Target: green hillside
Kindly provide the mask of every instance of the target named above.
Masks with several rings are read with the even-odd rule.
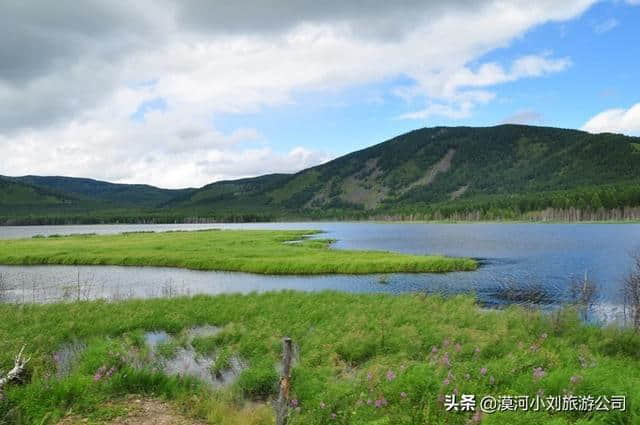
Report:
[[[85,209],[85,218],[98,216],[107,221],[116,219],[166,221],[201,219],[234,220],[243,221],[306,218],[371,218],[382,217],[424,219],[481,219],[541,217],[572,220],[640,218],[640,138],[607,133],[595,135],[583,131],[515,125],[482,128],[460,127],[439,127],[416,130],[295,174],[275,174],[240,180],[217,182],[198,189],[168,190],[142,185],[121,185],[92,180],[60,177],[21,177],[17,181],[80,199]],[[46,204],[41,211],[42,216],[73,216],[74,209],[66,204]],[[12,211],[5,203],[15,195],[8,194],[0,199],[0,216],[19,218],[23,213]]]
[[[462,210],[512,207],[522,212],[548,207],[611,208],[640,205],[640,153],[637,148],[639,139],[620,135],[606,134],[594,135],[581,131],[529,126],[505,125],[488,128],[426,128],[405,134],[385,142],[290,176],[280,176],[276,179],[268,176],[235,183],[234,189],[226,192],[227,199],[202,196],[202,191],[221,194],[233,182],[215,183],[195,192],[190,198],[168,204],[173,208],[212,214],[226,212],[230,206],[242,206],[246,212],[253,208],[279,215],[326,216],[346,214],[366,215],[443,210]]]
[[[115,222],[138,222],[146,220],[154,221],[158,219],[162,221],[170,221],[176,217],[160,216],[158,212],[160,208],[149,207],[149,201],[144,196],[140,196],[141,201],[136,201],[140,192],[130,187],[121,193],[131,193],[130,199],[124,202],[102,198],[100,194],[93,195],[63,190],[66,188],[53,185],[43,185],[27,183],[35,180],[0,176],[0,224],[65,224]],[[70,178],[70,180],[85,180]]]
[[[70,206],[79,200],[68,194],[38,186],[23,183],[7,178],[0,176],[0,206],[6,209],[11,208],[45,208],[53,206],[61,206],[65,205]]]
[[[50,177],[34,176],[12,178],[17,181],[51,189],[73,195],[90,200],[116,203],[123,205],[141,207],[158,207],[182,194],[189,194],[196,189],[171,190],[158,188],[149,185],[131,184],[118,184],[84,178],[63,177],[55,176]]]

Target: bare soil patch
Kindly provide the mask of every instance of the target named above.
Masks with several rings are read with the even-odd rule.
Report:
[[[184,416],[178,413],[166,402],[157,399],[133,396],[122,402],[114,403],[115,407],[124,407],[126,413],[122,416],[107,421],[97,422],[106,425],[204,425],[204,423]],[[63,419],[58,425],[74,425],[90,423],[97,423],[81,416],[72,415]]]

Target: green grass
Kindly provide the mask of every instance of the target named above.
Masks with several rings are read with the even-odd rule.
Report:
[[[487,395],[534,395],[541,390],[546,395],[627,395],[627,412],[569,413],[498,413],[485,416],[483,424],[640,424],[640,335],[631,331],[583,325],[571,310],[552,316],[516,308],[498,312],[479,309],[470,297],[443,298],[419,295],[359,295],[329,292],[315,293],[284,292],[261,294],[126,301],[117,303],[97,302],[24,306],[0,305],[0,370],[11,368],[13,355],[26,343],[26,353],[32,357],[25,382],[8,385],[5,402],[0,402],[0,423],[54,424],[67,412],[93,419],[118,414],[105,406],[132,393],[170,399],[185,413],[216,424],[273,424],[269,400],[277,395],[276,365],[280,356],[282,336],[291,336],[299,354],[294,365],[291,396],[299,401],[300,411],[292,411],[291,424],[467,424],[472,414],[446,412],[437,398],[457,390],[464,394]],[[224,350],[240,357],[249,367],[231,387],[213,391],[187,378],[168,377],[149,369],[134,369],[130,363],[131,353],[140,347],[143,331],[164,330],[176,336],[197,325],[216,325],[223,329],[210,340],[202,341],[201,351]],[[64,341],[82,341],[86,347],[68,377],[57,377],[52,354]],[[115,369],[113,376],[94,382],[93,375],[103,366]],[[367,403],[383,397],[389,404],[378,409]],[[534,378],[533,370],[539,367],[546,372],[541,379]],[[443,360],[446,352],[451,366]]]
[[[136,233],[116,235],[85,235],[0,241],[0,264],[32,264],[164,266],[203,270],[235,271],[268,274],[324,274],[337,273],[352,274],[406,272],[446,272],[458,270],[473,270],[478,266],[474,260],[462,258],[449,258],[441,256],[423,256],[374,251],[352,251],[329,249],[330,240],[307,239],[314,231],[296,231],[211,230],[192,232]]]

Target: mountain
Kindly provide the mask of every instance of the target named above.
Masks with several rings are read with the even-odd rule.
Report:
[[[159,207],[173,199],[179,196],[189,194],[196,189],[183,189],[177,190],[163,189],[148,185],[132,184],[118,184],[85,178],[80,178],[53,176],[29,176],[10,178],[16,181],[50,189],[75,196],[82,199],[135,207]]]
[[[533,200],[547,199],[549,206],[590,208],[594,194],[602,191],[605,205],[594,204],[593,208],[637,205],[640,188],[640,138],[611,134],[592,134],[581,131],[516,125],[502,125],[488,128],[448,127],[425,128],[407,133],[390,140],[292,175],[266,176],[239,181],[214,183],[196,191],[191,196],[168,204],[171,208],[218,214],[244,207],[269,212],[278,216],[294,212],[304,216],[328,214],[332,211],[338,216],[351,212],[362,216],[385,212],[432,210],[434,206],[451,209],[459,206],[464,209],[471,205],[521,202],[517,207],[521,211],[533,209],[524,204]],[[586,195],[588,205],[582,205]]]
[[[34,208],[43,207],[50,205],[61,205],[73,203],[76,199],[66,194],[53,190],[20,182],[13,179],[0,176],[0,205],[7,207],[17,207],[21,206]]]
[[[257,220],[307,218],[368,218],[373,217],[486,219],[531,217],[532,212],[557,211],[552,217],[563,219],[592,219],[640,217],[640,167],[640,138],[606,133],[596,135],[576,130],[516,125],[502,125],[493,127],[439,127],[416,130],[295,174],[274,174],[251,178],[213,183],[198,189],[169,190],[142,185],[123,185],[84,179],[27,176],[8,180],[44,190],[42,199],[69,199],[86,207],[85,216],[100,215],[107,221],[116,217],[133,220],[140,218],[162,221],[206,219]],[[20,218],[20,214],[12,214],[4,203],[0,187],[0,216]],[[65,210],[64,203],[54,203],[56,214]],[[94,210],[95,206],[108,204],[111,209],[108,214],[102,209]],[[51,216],[49,207],[44,207],[42,216]]]

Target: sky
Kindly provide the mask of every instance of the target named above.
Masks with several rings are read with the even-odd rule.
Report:
[[[260,0],[231,2],[200,0],[83,0],[81,8],[75,0],[1,0],[0,5],[0,175],[64,175],[127,183],[144,183],[166,188],[197,187],[216,181],[280,172],[295,172],[417,128],[436,126],[490,126],[506,123],[542,125],[640,136],[640,0],[521,0],[325,0]]]

